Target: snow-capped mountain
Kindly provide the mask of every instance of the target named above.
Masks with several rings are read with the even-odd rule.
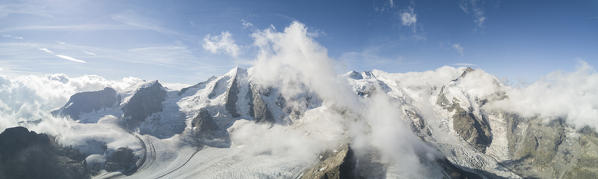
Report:
[[[597,158],[598,134],[590,127],[579,128],[567,122],[567,118],[548,118],[537,115],[530,117],[500,107],[499,103],[510,99],[509,88],[493,76],[479,69],[443,67],[434,71],[403,73],[387,73],[382,71],[350,72],[336,77],[339,82],[323,88],[302,80],[266,82],[257,75],[256,69],[234,68],[224,75],[211,77],[206,81],[178,90],[170,90],[157,81],[137,83],[130,88],[116,89],[108,85],[101,90],[80,92],[72,95],[65,105],[50,113],[69,122],[70,128],[78,129],[77,137],[66,137],[74,132],[60,131],[53,133],[62,147],[75,148],[88,176],[95,178],[410,178],[589,178],[598,176]],[[328,88],[343,95],[341,100],[326,92]],[[343,93],[345,86],[350,93]],[[27,127],[38,124],[22,124]]]

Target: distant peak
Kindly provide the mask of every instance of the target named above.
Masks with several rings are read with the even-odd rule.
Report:
[[[154,81],[150,81],[143,84],[139,87],[140,89],[154,87],[164,88],[162,84],[157,80],[152,80]]]
[[[462,73],[459,78],[458,78],[454,80],[458,80],[460,78],[464,78],[466,74],[467,75],[469,73],[474,71],[474,69],[470,67],[467,67]]]
[[[356,80],[363,79],[363,76],[359,73],[356,71],[352,70],[352,71],[346,73],[345,76],[347,76],[351,78]]]
[[[239,74],[246,74],[247,72],[248,71],[244,68],[242,68],[237,66],[228,71],[225,75],[227,76],[231,76],[235,77]]]

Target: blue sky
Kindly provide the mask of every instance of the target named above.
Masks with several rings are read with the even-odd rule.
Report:
[[[281,31],[293,21],[304,23],[313,34],[318,42],[328,49],[329,55],[345,66],[341,70],[365,70],[378,69],[390,72],[402,72],[432,70],[441,66],[469,64],[503,78],[515,81],[531,82],[550,72],[560,70],[573,72],[580,59],[594,66],[598,65],[598,1],[585,0],[573,1],[555,1],[451,0],[434,1],[368,0],[318,0],[296,1],[285,0],[229,1],[130,1],[116,0],[94,1],[17,1],[5,0],[0,3],[0,74],[29,74],[62,73],[73,76],[95,74],[111,79],[133,76],[149,80],[156,79],[167,82],[192,84],[205,80],[212,75],[219,75],[236,66],[248,67],[248,63],[256,54],[251,33],[272,26]]]

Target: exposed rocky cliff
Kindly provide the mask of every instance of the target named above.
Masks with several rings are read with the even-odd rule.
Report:
[[[127,102],[122,108],[124,116],[125,126],[130,129],[135,128],[149,116],[154,113],[162,111],[162,103],[165,99],[166,95],[166,91],[162,85],[158,81],[154,81],[146,84],[137,90],[130,98]]]
[[[62,147],[55,143],[52,138],[44,134],[38,134],[23,127],[7,128],[0,135],[0,178],[16,178],[27,179],[50,178],[77,179],[90,178],[83,161],[84,157],[76,150],[66,147]]]
[[[55,115],[59,115],[68,116],[75,120],[79,119],[79,114],[87,113],[104,108],[109,107],[115,106],[120,102],[120,98],[115,90],[109,87],[107,87],[102,90],[98,91],[82,92],[75,94],[71,96],[67,103],[61,108],[52,112]]]

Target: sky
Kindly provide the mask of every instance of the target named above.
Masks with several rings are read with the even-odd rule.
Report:
[[[429,0],[402,1],[398,0],[311,0],[301,1],[279,0],[268,0],[170,1],[135,1],[115,0],[93,1],[42,0],[22,1],[2,0],[0,4],[0,75],[16,75],[62,73],[70,76],[99,75],[113,80],[131,76],[174,83],[194,84],[207,79],[211,76],[225,73],[236,66],[250,67],[258,49],[254,44],[254,33],[271,28],[282,30],[295,21],[305,24],[312,37],[328,50],[328,55],[338,62],[339,71],[380,69],[389,72],[404,72],[432,70],[445,65],[480,68],[505,80],[520,82],[532,82],[553,71],[574,71],[581,60],[592,66],[598,65],[598,0],[556,1],[452,0],[433,1]]]

